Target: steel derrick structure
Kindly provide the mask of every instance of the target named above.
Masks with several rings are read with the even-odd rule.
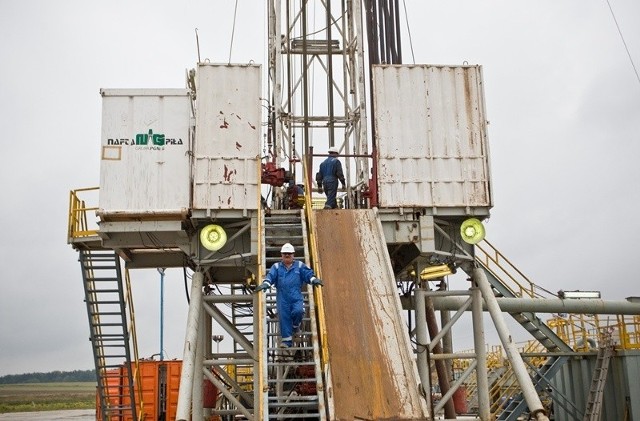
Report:
[[[355,158],[346,160],[345,170],[348,182],[353,189],[367,184],[370,164],[368,160],[367,131],[362,16],[360,2],[348,0],[334,1],[291,1],[269,0],[268,7],[269,92],[270,104],[269,110],[268,151],[271,160],[293,172],[296,180],[301,183],[301,176],[296,174],[301,167],[294,165],[307,157],[310,175],[313,168],[312,156],[325,155],[327,147],[336,146],[342,154]]]

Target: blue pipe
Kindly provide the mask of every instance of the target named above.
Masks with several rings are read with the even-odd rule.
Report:
[[[159,353],[160,357],[160,361],[163,361],[163,334],[164,304],[164,280],[165,268],[159,268],[157,269],[161,276],[160,277],[160,351]]]

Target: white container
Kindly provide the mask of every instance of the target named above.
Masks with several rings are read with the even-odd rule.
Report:
[[[374,111],[378,178],[379,202],[380,208],[407,207],[427,207],[440,215],[487,214],[492,205],[486,120],[481,66],[393,65],[373,67],[374,87]]]
[[[259,204],[261,121],[261,67],[257,65],[200,64],[197,73],[197,90],[196,132],[194,150],[193,209],[206,211],[223,209],[254,210],[258,208]]]
[[[133,217],[147,219],[174,217],[186,214],[189,208],[190,194],[189,130],[191,115],[189,92],[185,89],[104,89],[100,91],[103,98],[99,214],[103,220]]]

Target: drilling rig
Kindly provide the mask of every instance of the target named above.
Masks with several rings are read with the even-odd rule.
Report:
[[[476,413],[481,419],[516,419],[524,413],[542,421],[550,411],[540,397],[576,350],[532,311],[513,309],[508,312],[551,354],[532,370],[523,360],[506,327],[499,300],[526,298],[491,267],[498,252],[484,244],[484,221],[493,205],[482,73],[481,65],[403,65],[399,0],[267,1],[268,61],[265,65],[198,62],[182,89],[102,89],[101,175],[97,206],[89,206],[81,196],[91,188],[71,191],[68,241],[79,253],[98,383],[98,419],[247,420],[288,419],[346,420],[365,419],[430,420],[442,414],[449,420],[465,410],[456,407],[454,398],[466,399],[463,386],[474,376]],[[191,285],[183,357],[179,365],[139,361],[128,272],[146,268],[182,268]],[[296,258],[325,280],[323,287],[303,286],[304,316],[293,347],[281,348],[276,291],[256,292],[270,267],[280,261],[281,246],[292,244]],[[483,304],[487,307],[505,348],[517,392],[506,401],[491,393],[483,329]],[[347,184],[338,192],[339,209],[322,209],[326,197],[316,192],[315,174],[330,147],[338,150]],[[475,352],[462,356],[452,351],[450,328],[464,311],[472,311]],[[232,349],[212,349],[213,326],[232,337]],[[467,288],[452,292],[446,277],[458,271],[468,275]],[[466,296],[453,317],[445,299]],[[454,379],[452,360],[470,361]],[[441,327],[435,319],[435,306],[442,312]],[[97,217],[97,228],[90,228],[92,211]],[[154,379],[150,391],[144,387],[146,377]],[[631,302],[623,311],[639,311]],[[576,312],[592,310],[575,305]]]

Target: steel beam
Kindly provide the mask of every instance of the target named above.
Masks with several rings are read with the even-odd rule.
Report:
[[[503,312],[520,312],[553,313],[590,314],[635,315],[640,315],[640,303],[635,303],[627,301],[608,301],[597,299],[563,299],[521,298],[511,298],[501,297],[495,299]],[[466,303],[467,299],[462,297],[455,297],[431,296],[435,310],[456,310],[462,307]],[[483,310],[487,311],[487,305],[483,304]]]

